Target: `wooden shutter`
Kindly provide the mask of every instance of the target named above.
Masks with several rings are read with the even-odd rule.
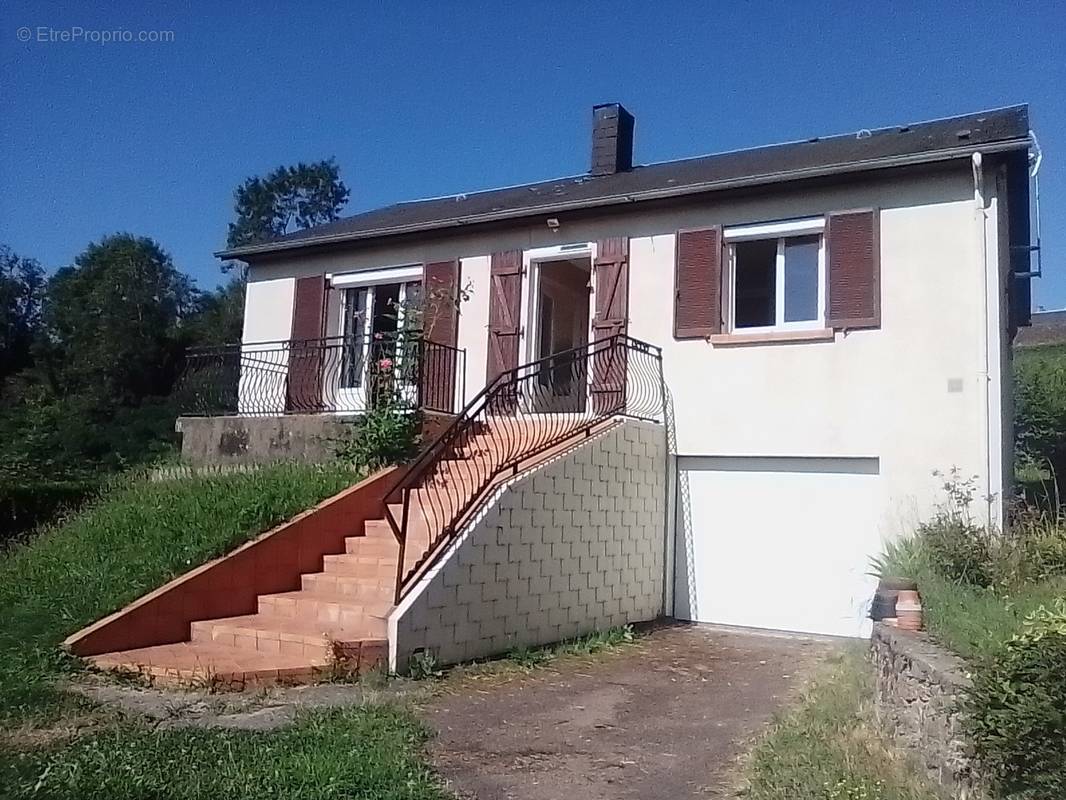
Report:
[[[286,411],[301,412],[320,410],[323,404],[322,391],[322,375],[323,353],[321,340],[324,334],[326,285],[325,274],[296,279],[286,395]]]
[[[595,265],[595,313],[593,323],[594,341],[601,341],[620,334],[625,335],[628,329],[628,279],[629,275],[628,252],[629,238],[617,237],[598,241]],[[601,414],[624,409],[626,382],[626,348],[622,341],[615,346],[604,350],[597,350],[593,360],[593,372],[591,386],[593,410]]]
[[[490,275],[487,375],[486,379],[489,384],[499,375],[518,366],[521,309],[522,265],[522,250],[512,250],[493,254],[491,258]]]
[[[827,298],[826,325],[835,329],[875,328],[880,326],[880,282],[879,211],[874,209],[828,214],[826,235],[827,249]]]
[[[455,410],[455,390],[457,370],[458,300],[460,277],[460,264],[458,260],[426,263],[423,273],[423,298],[426,342],[421,368],[422,405],[427,409],[450,412]]]
[[[677,236],[675,269],[674,328],[674,339],[704,338],[722,332],[722,254],[723,248],[721,228],[715,227],[701,230],[680,231]]]

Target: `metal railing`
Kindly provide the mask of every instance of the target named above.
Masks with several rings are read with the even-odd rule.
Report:
[[[468,403],[451,425],[415,460],[385,498],[385,515],[400,545],[395,600],[398,604],[417,579],[434,563],[484,497],[509,474],[517,474],[523,463],[582,435],[589,435],[608,419],[620,416],[656,421],[663,421],[665,388],[660,348],[623,335],[617,335],[520,366],[498,376]],[[407,567],[408,551],[417,546],[419,554]]]
[[[236,344],[188,350],[177,387],[182,414],[192,416],[240,415],[253,416],[319,413],[356,413],[368,410],[387,393],[412,408],[451,413],[462,407],[465,394],[465,351],[404,333]]]

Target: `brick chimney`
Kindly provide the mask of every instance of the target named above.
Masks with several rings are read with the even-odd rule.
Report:
[[[621,104],[612,103],[593,106],[593,124],[591,166],[590,173],[595,176],[613,174],[617,172],[631,170],[632,164],[634,118]]]

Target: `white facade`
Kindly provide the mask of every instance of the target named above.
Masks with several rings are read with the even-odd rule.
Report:
[[[295,253],[250,266],[246,332],[265,330],[285,316],[282,286],[301,275],[334,274],[460,257],[462,285],[469,287],[470,299],[460,307],[458,346],[467,350],[467,398],[484,384],[489,296],[489,253],[596,241],[609,236],[629,236],[629,335],[662,347],[665,376],[674,402],[679,495],[689,492],[689,507],[669,497],[678,526],[674,552],[676,614],[701,621],[862,635],[862,610],[873,588],[864,574],[881,541],[912,530],[943,498],[934,469],[976,476],[983,499],[974,512],[998,521],[1010,458],[1010,429],[1003,397],[1008,396],[1009,350],[1005,328],[1007,263],[999,176],[984,175],[977,195],[969,163],[961,162],[904,176],[852,178],[845,186],[797,189],[783,187],[744,196],[575,221],[562,217],[556,230],[539,218],[502,232],[445,234],[413,244],[362,244],[306,256]],[[816,333],[809,341],[740,343],[726,339],[676,341],[673,336],[674,268],[677,230],[816,218],[837,210],[879,208],[881,323],[878,329]],[[805,602],[837,605],[814,620],[772,615],[772,607]],[[763,598],[741,598],[751,615],[722,613],[722,598],[749,584],[762,585]],[[811,592],[809,581],[842,581],[840,591]],[[832,553],[840,557],[832,571],[824,571]]]

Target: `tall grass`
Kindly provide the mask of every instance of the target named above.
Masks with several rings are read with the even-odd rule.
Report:
[[[0,723],[53,709],[61,699],[52,684],[67,662],[57,651],[58,643],[68,634],[113,611],[168,580],[224,552],[350,485],[358,476],[346,467],[282,465],[247,473],[151,482],[140,476],[121,480],[83,511],[0,554]]]
[[[824,674],[805,690],[799,703],[780,716],[754,749],[747,769],[748,783],[744,796],[753,800],[932,800],[937,796],[911,766],[905,763],[881,742],[872,718],[872,674],[860,648],[855,648],[831,661]]]

